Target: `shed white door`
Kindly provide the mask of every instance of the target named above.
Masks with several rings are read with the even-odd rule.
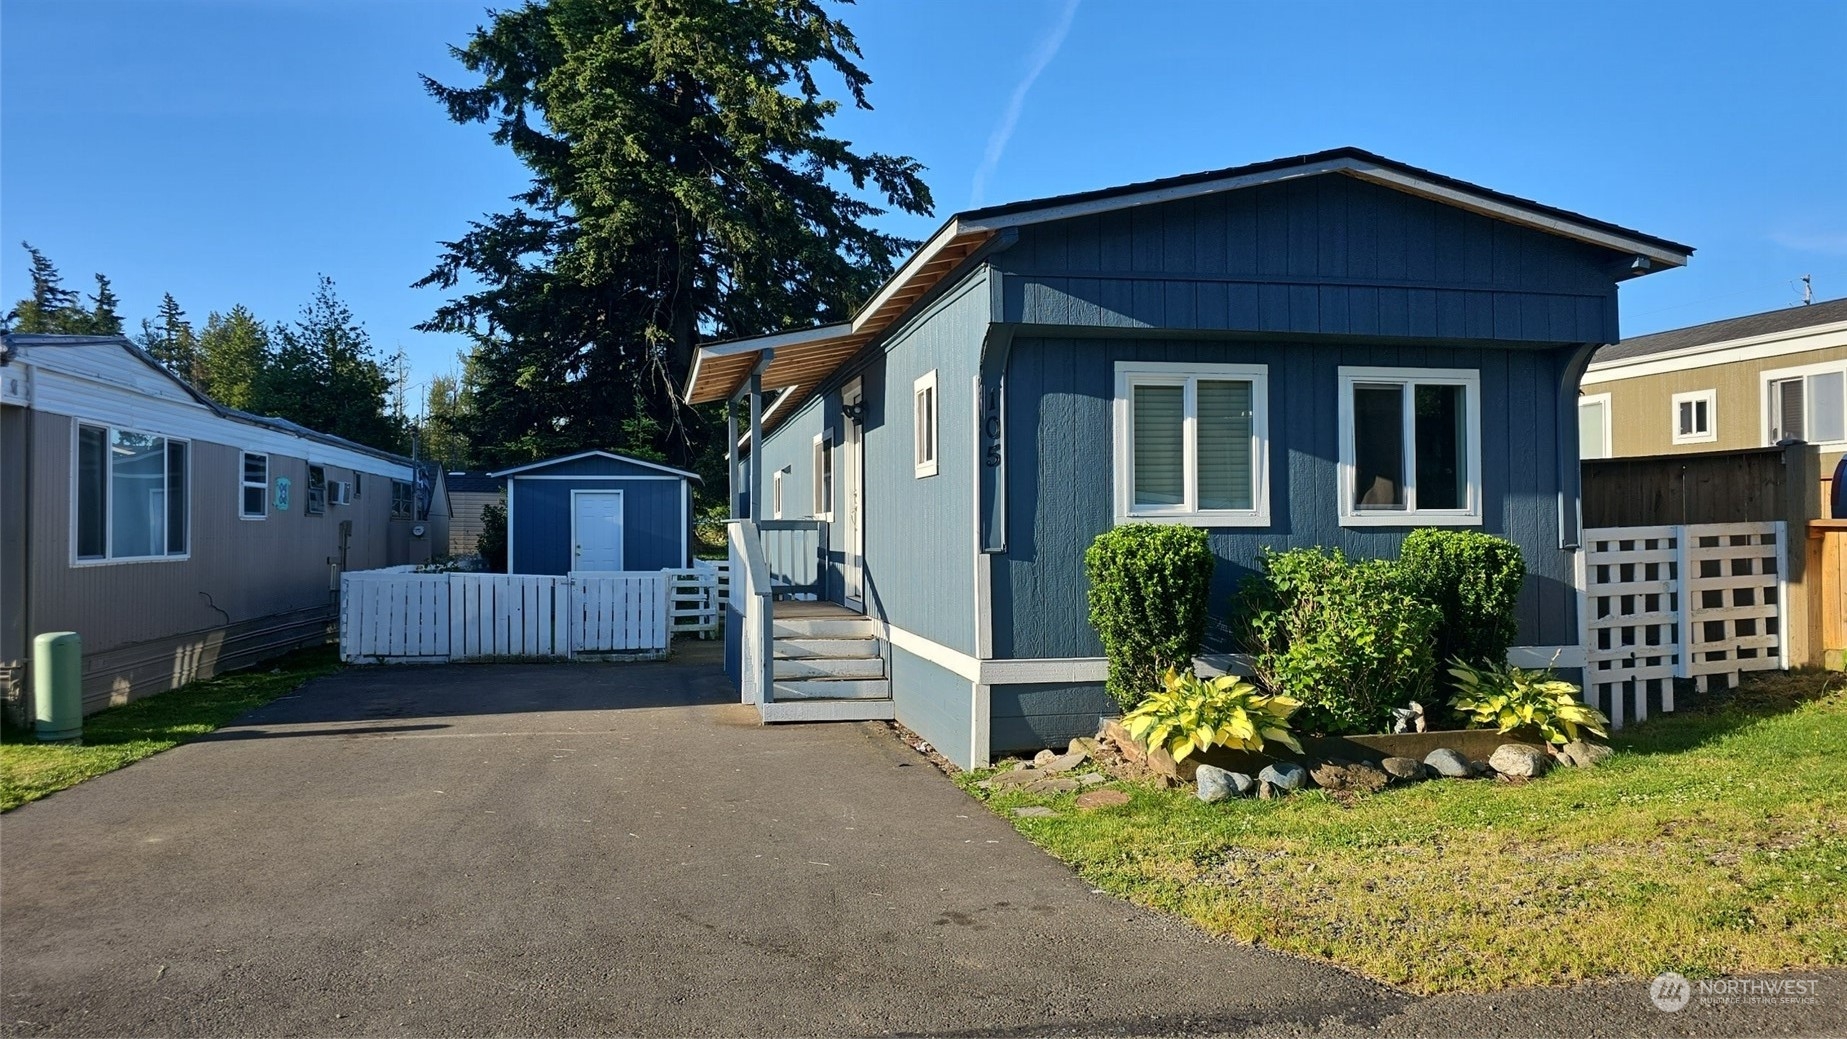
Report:
[[[572,530],[573,552],[571,569],[586,571],[619,571],[623,569],[623,493],[619,491],[591,491],[577,490],[572,492]]]

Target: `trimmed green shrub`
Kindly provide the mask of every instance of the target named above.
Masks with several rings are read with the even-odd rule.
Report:
[[[1438,609],[1418,596],[1401,567],[1389,561],[1350,560],[1337,550],[1306,548],[1280,553],[1265,551],[1259,571],[1241,584],[1235,612],[1258,679],[1268,691],[1298,700],[1304,705],[1294,724],[1299,731],[1339,734],[1377,733],[1386,730],[1392,709],[1414,700],[1428,702],[1435,674],[1434,635],[1442,620]]]
[[[1108,659],[1108,690],[1126,711],[1161,685],[1161,676],[1169,667],[1189,672],[1202,640],[1209,607],[1209,585],[1215,562],[1203,529],[1175,525],[1129,524],[1101,533],[1086,551],[1085,562],[1089,585],[1090,622],[1098,631]]]
[[[1399,562],[1415,593],[1441,610],[1442,622],[1436,634],[1435,658],[1443,662],[1459,660],[1471,665],[1496,667],[1505,663],[1508,649],[1517,637],[1516,605],[1527,572],[1519,546],[1507,540],[1475,531],[1423,528],[1410,532],[1403,545]]]
[[[482,529],[477,539],[477,553],[481,556],[485,570],[492,573],[506,573],[508,564],[507,517],[506,506],[496,503],[484,505],[482,512]]]

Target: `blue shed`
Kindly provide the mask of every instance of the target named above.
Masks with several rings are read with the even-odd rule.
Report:
[[[495,472],[490,476],[507,480],[508,573],[561,575],[573,571],[644,571],[686,567],[690,559],[693,473],[596,449]]]
[[[688,381],[690,402],[730,401],[733,432],[732,546],[755,580],[772,583],[794,555],[814,569],[770,585],[776,594],[808,594],[819,602],[737,597],[726,627],[728,668],[767,721],[895,717],[964,767],[1088,734],[1116,706],[1104,690],[1108,662],[1087,616],[1084,549],[1112,525],[1156,521],[1205,527],[1218,560],[1202,667],[1236,671],[1248,665],[1224,615],[1233,592],[1266,550],[1328,545],[1360,557],[1395,557],[1407,532],[1426,525],[1474,528],[1514,540],[1528,562],[1514,662],[1578,667],[1578,379],[1598,346],[1618,341],[1618,284],[1687,263],[1691,247],[1346,147],[1316,154],[954,214],[849,320],[699,348]]]

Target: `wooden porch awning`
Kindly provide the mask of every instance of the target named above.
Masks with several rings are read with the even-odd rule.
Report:
[[[892,327],[917,302],[990,238],[994,231],[965,229],[953,220],[907,262],[850,321],[806,329],[701,346],[696,353],[684,395],[687,402],[697,404],[732,399],[743,390],[752,372],[759,372],[764,390],[789,389],[803,395],[828,377],[860,349]],[[779,414],[789,414],[789,408],[778,408]]]

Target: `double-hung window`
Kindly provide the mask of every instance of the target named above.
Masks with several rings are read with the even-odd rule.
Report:
[[[307,492],[304,505],[304,514],[313,515],[325,514],[327,489],[327,481],[324,467],[316,465],[308,465]]]
[[[812,463],[813,485],[813,516],[818,519],[832,519],[833,505],[833,467],[832,430],[828,429],[813,439]]]
[[[157,435],[107,426],[78,424],[73,515],[77,561],[149,560],[187,555],[189,542],[189,442]]]
[[[1480,378],[1477,370],[1343,367],[1339,369],[1340,509],[1342,525],[1479,525],[1482,511],[1480,407]]]
[[[938,472],[938,417],[937,370],[932,370],[914,382],[913,432],[914,450],[914,473],[917,478],[933,476]]]
[[[1611,395],[1607,393],[1581,396],[1578,401],[1579,454],[1581,460],[1610,458],[1612,451],[1612,432]]]
[[[260,453],[243,452],[241,458],[241,493],[240,516],[245,519],[263,519],[267,517],[268,499],[268,455]]]
[[[1705,443],[1717,441],[1715,416],[1716,404],[1716,389],[1707,389],[1673,394],[1671,399],[1672,417],[1672,443],[1677,444]]]
[[[393,479],[391,483],[392,496],[391,507],[391,517],[396,518],[414,518],[415,506],[414,488],[411,482]]]
[[[1117,362],[1114,419],[1114,511],[1116,521],[1156,520],[1202,526],[1265,526],[1269,524],[1267,405],[1267,366],[1194,363]]]
[[[1836,444],[1847,440],[1847,363],[1832,362],[1824,364],[1763,372],[1766,443],[1773,445],[1790,438],[1818,444]]]

